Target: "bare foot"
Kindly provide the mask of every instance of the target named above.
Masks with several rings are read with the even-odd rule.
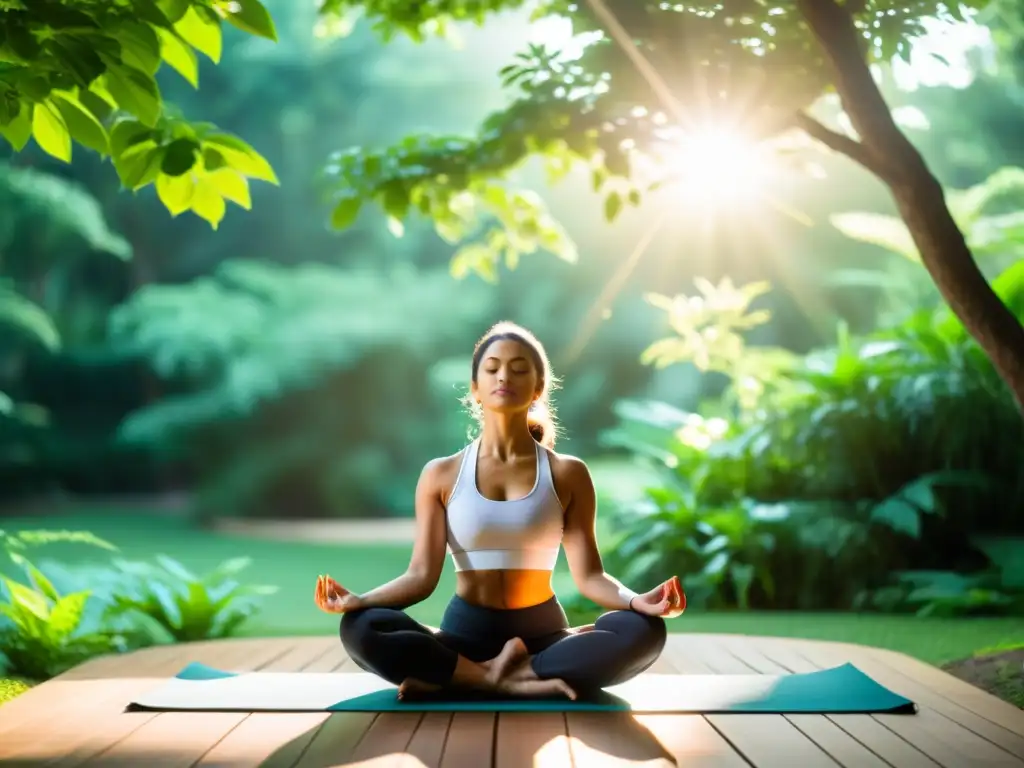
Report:
[[[509,668],[507,674],[497,682],[497,689],[503,694],[524,698],[563,695],[571,700],[576,700],[577,694],[570,686],[560,679],[539,679],[530,664],[530,659],[526,658],[513,667]]]
[[[398,698],[404,700],[410,700],[427,694],[434,693],[441,690],[442,686],[427,683],[423,681],[413,678],[407,678],[401,684],[398,689]]]
[[[527,654],[526,644],[519,638],[514,638],[507,641],[502,650],[496,657],[484,663],[488,670],[487,677],[488,683],[493,686],[497,686],[513,669]]]

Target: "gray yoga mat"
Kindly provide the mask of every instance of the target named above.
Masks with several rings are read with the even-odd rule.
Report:
[[[917,711],[914,703],[882,686],[851,664],[809,673],[777,675],[696,675],[644,674],[586,700],[571,701],[563,697],[525,700],[446,695],[412,701],[398,700],[396,687],[376,676],[366,673],[228,672],[193,662],[164,684],[130,702],[128,709],[160,711],[308,712],[531,711],[630,711],[638,713],[885,713],[911,714]]]

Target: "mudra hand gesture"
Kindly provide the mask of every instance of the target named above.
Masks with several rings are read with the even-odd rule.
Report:
[[[662,617],[668,619],[677,617],[685,611],[686,605],[686,598],[679,579],[676,575],[646,593],[638,595],[631,600],[630,608],[634,611],[645,615]]]
[[[347,590],[327,574],[318,577],[315,593],[315,601],[318,608],[329,613],[343,613],[359,608],[359,598]]]

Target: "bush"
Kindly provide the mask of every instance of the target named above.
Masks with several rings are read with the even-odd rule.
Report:
[[[605,435],[605,444],[661,466],[665,481],[617,517],[621,538],[605,559],[628,580],[652,584],[678,572],[694,605],[716,608],[844,609],[853,607],[941,614],[1020,611],[1024,606],[1024,580],[1015,567],[1024,550],[1015,513],[1024,503],[1024,435],[1012,401],[985,357],[946,309],[916,311],[897,327],[855,339],[841,326],[837,346],[800,357],[775,356],[781,363],[771,376],[762,375],[754,397],[744,405],[735,393],[730,418],[708,418],[659,403],[625,401],[618,406],[619,425]],[[1024,265],[1011,266],[994,283],[1010,306],[1021,307]]]
[[[23,554],[28,547],[61,541],[83,543],[113,551],[114,546],[85,532],[47,531],[25,531],[11,534],[0,531],[0,544],[24,574],[25,581],[0,576],[0,648],[6,672],[35,680],[46,680],[94,656],[125,651],[156,644],[223,638],[234,634],[241,624],[259,611],[263,597],[276,591],[276,587],[243,585],[235,578],[250,564],[249,558],[233,558],[203,576],[194,575],[178,562],[166,556],[157,556],[155,565],[114,559],[112,565],[67,567],[51,561],[36,565]]]

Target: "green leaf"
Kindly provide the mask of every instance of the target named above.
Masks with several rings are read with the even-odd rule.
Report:
[[[621,211],[622,207],[622,198],[618,192],[613,191],[606,197],[604,205],[604,213],[605,217],[608,222],[613,222],[617,217]]]
[[[29,576],[37,590],[50,600],[56,602],[60,597],[50,580],[33,564],[22,555],[16,552],[9,552],[8,554],[13,562],[23,568]]]
[[[193,48],[186,43],[181,37],[172,30],[158,29],[157,33],[160,40],[160,54],[165,61],[194,87],[198,89],[199,81],[199,68],[198,59]]]
[[[205,220],[216,230],[226,214],[226,205],[224,199],[213,185],[207,178],[201,177],[197,179],[191,201],[191,209],[196,215]]]
[[[41,149],[52,156],[65,162],[70,162],[72,157],[72,140],[66,124],[59,110],[49,101],[44,101],[36,105],[33,115],[32,130],[33,137]]]
[[[47,621],[49,617],[49,609],[45,597],[41,594],[24,585],[7,578],[0,577],[10,593],[11,604],[24,609],[34,616],[42,621]]]
[[[179,21],[191,7],[191,0],[157,0],[157,6],[167,19],[167,20],[173,24]]]
[[[166,555],[161,554],[156,556],[156,560],[161,567],[174,577],[184,582],[197,582],[201,580],[177,560]]]
[[[232,2],[221,2],[219,6],[225,14],[225,19],[234,26],[248,33],[277,42],[277,35],[274,23],[266,7],[258,0],[232,0]]]
[[[151,139],[135,144],[115,159],[115,168],[124,186],[129,189],[136,190],[156,181],[160,175],[160,168],[162,164],[164,149]]]
[[[174,29],[185,41],[205,55],[215,63],[219,63],[222,52],[222,33],[218,21],[205,9],[200,10],[195,6],[191,6],[174,25]]]
[[[72,139],[87,147],[96,151],[103,155],[108,155],[110,151],[108,135],[99,119],[89,110],[71,93],[54,91],[50,98],[52,102],[57,108],[63,120]]]
[[[160,200],[171,214],[174,217],[190,209],[196,187],[195,177],[191,174],[175,177],[163,175],[159,175],[156,180],[156,190]]]
[[[161,57],[161,47],[160,40],[154,28],[146,24],[138,22],[128,22],[120,26],[116,31],[116,37],[121,46],[122,61],[130,67],[154,76],[160,67]]]
[[[202,142],[204,149],[209,147],[217,151],[230,167],[246,176],[266,181],[275,185],[279,183],[277,178],[269,163],[252,147],[244,141],[234,136],[223,133],[214,133],[203,137]]]
[[[33,114],[35,105],[30,102],[22,101],[18,114],[11,119],[6,125],[0,125],[0,133],[11,145],[17,152],[23,150],[32,136]]]
[[[230,168],[220,168],[208,173],[206,177],[215,190],[224,198],[247,210],[251,210],[251,198],[247,178]]]
[[[359,196],[355,194],[348,194],[339,196],[339,198],[332,210],[331,219],[331,224],[335,229],[344,230],[353,224],[357,218],[363,203],[363,199]]]
[[[870,516],[872,522],[885,525],[896,532],[905,534],[915,539],[920,538],[921,528],[921,523],[918,509],[908,502],[898,496],[893,496],[881,502],[872,509]]]
[[[47,633],[53,640],[65,640],[75,633],[81,622],[88,599],[91,595],[91,591],[82,591],[69,594],[57,600],[51,611],[47,627]]]
[[[862,242],[878,246],[914,262],[920,262],[920,256],[909,230],[904,222],[897,217],[880,214],[859,212],[852,212],[831,215],[830,221],[834,227],[847,237]]]
[[[104,79],[107,88],[120,107],[134,115],[144,124],[154,128],[161,114],[161,96],[156,80],[139,70],[115,64],[109,67]]]
[[[192,139],[182,138],[171,142],[164,150],[160,168],[162,173],[174,177],[182,176],[192,170],[195,166],[200,147],[198,143]]]

